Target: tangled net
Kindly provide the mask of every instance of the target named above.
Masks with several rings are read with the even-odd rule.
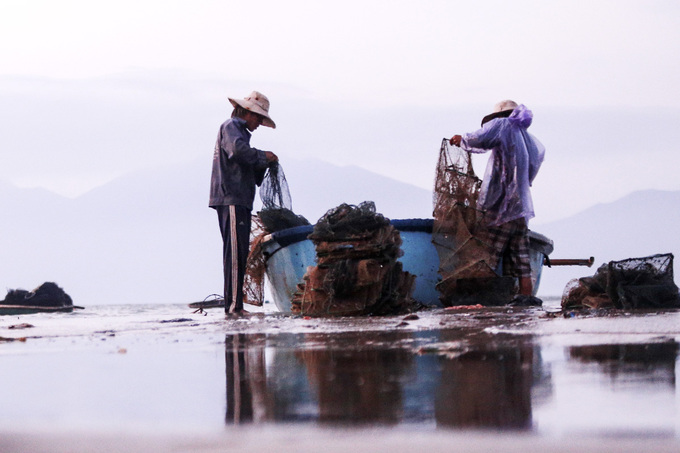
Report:
[[[491,250],[477,237],[484,228],[484,213],[476,208],[482,181],[475,175],[470,154],[458,147],[450,146],[447,139],[442,139],[436,173],[433,200],[434,208],[433,213],[434,219],[432,240],[439,256],[441,281],[437,285],[441,301],[446,306],[480,303],[487,305],[500,305],[508,302],[514,289],[514,279],[507,277],[499,277],[491,266]]]
[[[261,245],[267,233],[258,215],[251,215],[250,250],[246,265],[246,269],[243,288],[244,294],[244,303],[257,306],[262,306],[264,302],[264,297],[265,259]]]
[[[673,280],[673,257],[672,253],[668,253],[639,258],[631,258],[619,261],[612,261],[601,266],[592,277],[587,277],[571,280],[565,288],[561,303],[563,309],[584,308],[616,308],[625,309],[648,308],[680,308],[680,298],[677,287]]]
[[[364,202],[358,206],[343,204],[329,211],[318,221],[309,237],[315,245],[318,265],[308,268],[292,299],[292,313],[308,315],[373,315],[395,314],[415,309],[417,304],[410,297],[416,277],[403,271],[401,262],[396,260],[401,254],[401,238],[398,231],[390,223],[389,219],[377,213],[373,202]]]
[[[250,239],[250,250],[246,266],[246,272],[244,282],[244,303],[258,306],[262,306],[264,302],[264,284],[266,263],[261,245],[266,235],[276,231],[297,226],[310,224],[303,216],[297,215],[292,211],[292,201],[287,181],[282,168],[278,162],[270,165],[265,175],[259,191],[263,207],[257,214],[252,216]]]

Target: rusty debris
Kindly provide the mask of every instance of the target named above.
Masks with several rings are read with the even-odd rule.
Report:
[[[663,308],[680,308],[680,298],[677,287],[673,280],[673,256],[670,252],[639,258],[631,258],[619,261],[611,261],[600,266],[593,276],[571,280],[564,289],[561,305],[563,309],[597,309],[616,308],[620,309]]]
[[[310,238],[315,246],[318,266],[310,266],[292,299],[292,312],[304,315],[378,315],[402,313],[416,308],[417,304],[410,297],[416,277],[402,270],[402,263],[397,260],[401,253],[401,239],[398,230],[391,225],[388,219],[377,213],[373,202],[364,202],[357,206],[343,204],[327,212],[316,224]]]

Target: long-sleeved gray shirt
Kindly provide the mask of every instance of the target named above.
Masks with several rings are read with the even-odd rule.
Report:
[[[268,165],[265,152],[251,147],[250,142],[251,133],[246,127],[245,121],[239,118],[231,118],[221,125],[216,142],[214,151],[209,206],[214,207],[222,205],[234,205],[243,206],[252,210],[257,185],[261,184],[265,172]]]

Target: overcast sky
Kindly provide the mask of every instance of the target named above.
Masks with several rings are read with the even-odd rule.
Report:
[[[643,188],[680,190],[678,147],[680,107],[680,2],[673,0],[624,1],[399,1],[144,1],[0,0],[0,179],[22,186],[41,186],[72,197],[125,173],[165,162],[176,163],[205,157],[208,164],[218,125],[230,114],[226,97],[243,97],[255,88],[269,96],[277,130],[260,129],[254,134],[252,145],[277,152],[282,160],[316,158],[339,164],[353,164],[423,187],[430,187],[440,139],[475,129],[497,101],[509,98],[525,104],[537,115],[531,130],[547,147],[546,161],[534,187],[537,209],[547,221]]]

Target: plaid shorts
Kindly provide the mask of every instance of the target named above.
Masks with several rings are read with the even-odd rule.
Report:
[[[528,228],[525,218],[520,218],[500,225],[487,227],[486,231],[479,235],[477,238],[490,247],[492,251],[492,262],[489,264],[496,269],[502,257],[503,263],[503,275],[511,275],[519,278],[526,277],[531,277],[531,272],[529,250]]]

